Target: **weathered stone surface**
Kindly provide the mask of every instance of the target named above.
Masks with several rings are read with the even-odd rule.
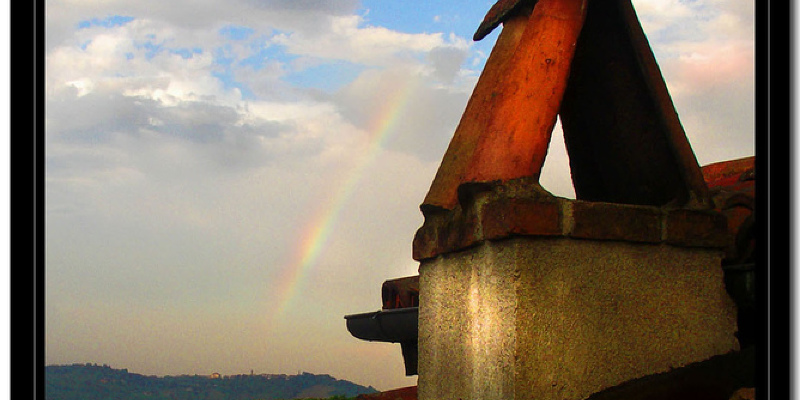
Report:
[[[496,248],[490,241],[484,245],[467,251],[435,258],[420,265],[421,306],[419,312],[419,337],[418,382],[420,399],[513,399],[514,384],[515,322],[515,297],[507,294],[513,293],[515,282],[513,265],[505,263],[486,264],[485,260],[493,254],[503,255],[514,250],[506,247]],[[494,252],[488,248],[499,250]]]
[[[512,199],[504,198],[491,201],[482,207],[480,220],[483,228],[483,239],[488,240],[502,239],[511,235],[562,235],[562,205],[555,201],[544,201],[537,199]]]
[[[426,223],[419,229],[415,235],[412,248],[412,255],[414,259],[419,260],[433,257],[446,252],[455,251],[473,246],[483,239],[480,224],[473,208],[468,208],[463,210],[459,207],[453,211],[440,213],[426,217]]]
[[[735,307],[725,291],[720,267],[721,250],[679,247],[657,244],[610,241],[578,240],[560,236],[538,236],[486,242],[466,250],[423,261],[420,266],[419,357],[419,399],[465,398],[541,399],[578,400],[604,389],[638,377],[665,371],[737,349]]]
[[[708,211],[702,211],[677,209],[670,211],[667,215],[665,223],[665,241],[671,244],[682,246],[726,247],[728,241],[727,230],[728,229],[726,217],[718,212]]]
[[[648,242],[655,243],[661,241],[662,227],[662,213],[659,208],[605,203],[599,203],[579,201],[573,201],[572,209],[573,228],[570,237],[603,240],[618,240],[638,242]]]
[[[719,248],[727,245],[729,241],[728,227],[725,216],[715,211],[675,209],[667,209],[661,207],[579,201],[554,197],[540,186],[535,178],[526,177],[502,182],[462,184],[459,188],[459,204],[452,210],[438,210],[426,212],[424,225],[415,234],[412,254],[415,260],[422,260],[475,246],[486,240],[501,240],[514,236],[566,236],[578,239],[604,240],[655,243],[663,242],[678,246]]]
[[[459,202],[452,210],[430,209],[425,212],[425,221],[414,237],[412,256],[417,260],[431,258],[444,253],[459,251],[478,244],[485,240],[501,239],[513,235],[558,235],[562,233],[560,200],[544,190],[534,178],[527,177],[504,182],[470,183],[459,185],[458,196]]]

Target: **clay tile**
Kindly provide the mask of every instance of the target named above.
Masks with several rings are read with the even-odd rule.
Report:
[[[512,13],[522,6],[533,7],[538,0],[500,0],[496,3],[495,3],[485,16],[484,19],[476,31],[473,37],[473,41],[480,41],[502,23],[506,21]]]

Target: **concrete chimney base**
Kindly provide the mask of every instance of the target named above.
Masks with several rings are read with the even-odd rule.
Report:
[[[418,386],[420,400],[447,399],[523,399],[552,400],[581,399],[601,390],[635,378],[665,371],[737,349],[735,305],[725,290],[721,265],[722,251],[716,247],[674,245],[675,240],[607,240],[572,235],[579,227],[572,209],[582,204],[592,211],[592,204],[560,200],[559,222],[565,234],[542,236],[511,236],[498,240],[484,240],[470,247],[420,260],[420,284]],[[654,208],[630,207],[635,213],[645,209],[659,221],[661,239],[670,236],[667,224],[686,226],[692,218],[674,218]],[[627,206],[609,205],[623,210]]]

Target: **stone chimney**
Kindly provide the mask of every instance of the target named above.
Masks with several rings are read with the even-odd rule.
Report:
[[[629,0],[500,0],[490,11],[476,38],[502,23],[503,27],[421,208],[426,220],[414,238],[413,257],[420,262],[418,392],[420,399],[582,399],[601,390],[635,378],[665,371],[737,349],[735,307],[725,290],[721,262],[726,242],[726,218],[711,209],[706,184],[676,113],[657,64]],[[538,184],[554,123],[560,114],[577,199],[556,198]]]

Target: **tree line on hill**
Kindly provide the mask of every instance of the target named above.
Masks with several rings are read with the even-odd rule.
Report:
[[[328,375],[318,375],[307,373],[295,375],[241,375],[225,376],[187,375],[158,377],[129,373],[127,369],[115,369],[106,365],[88,364],[74,364],[45,366],[45,385],[44,392],[46,400],[103,400],[114,399],[137,400],[248,400],[315,399],[343,400],[353,398],[358,395],[378,392],[375,388],[362,386],[348,381],[336,379]]]

